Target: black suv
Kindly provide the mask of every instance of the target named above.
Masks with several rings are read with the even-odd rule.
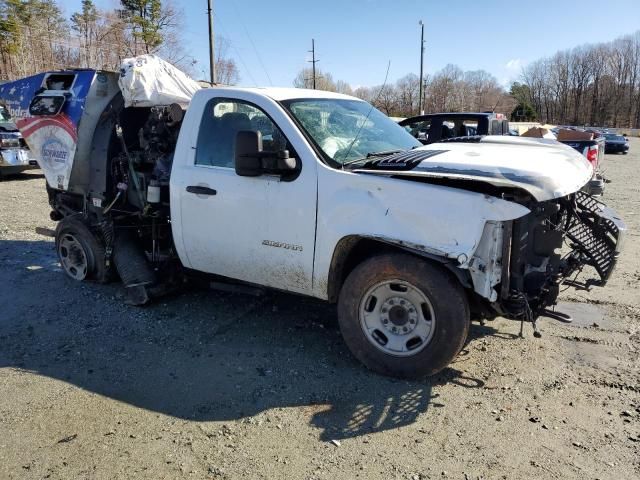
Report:
[[[605,153],[621,153],[626,154],[629,149],[628,139],[624,136],[611,133],[604,133],[605,141]]]
[[[465,113],[445,113],[427,114],[408,118],[399,122],[399,125],[404,127],[416,138],[424,144],[434,143],[444,139],[481,135],[510,135],[509,122],[503,114],[487,112],[481,113],[463,112]]]

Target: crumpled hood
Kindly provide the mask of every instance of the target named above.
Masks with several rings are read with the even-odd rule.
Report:
[[[398,155],[408,157],[403,161],[395,162],[393,157],[385,157],[374,161],[355,171],[377,174],[442,178],[485,182],[499,187],[508,186],[520,188],[527,191],[538,201],[543,201],[561,197],[578,191],[592,178],[593,168],[586,158],[571,148],[554,140],[501,136],[486,136],[477,141],[451,142],[435,143]]]

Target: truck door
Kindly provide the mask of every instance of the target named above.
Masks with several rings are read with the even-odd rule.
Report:
[[[259,98],[264,109],[251,101],[253,93],[245,93],[247,99],[214,97],[207,101],[202,113],[185,125],[192,132],[191,147],[186,149],[186,157],[175,162],[171,180],[172,196],[172,212],[175,207],[174,199],[179,200],[181,245],[176,242],[181,257],[194,269],[257,284],[300,293],[310,293],[312,288],[313,258],[316,225],[317,175],[315,158],[300,158],[289,138],[295,131],[282,109],[274,102]],[[299,174],[293,178],[284,179],[277,176],[242,177],[235,173],[234,162],[236,133],[242,130],[261,131],[264,151],[280,151],[286,149],[302,164]],[[285,122],[286,129],[279,128]]]

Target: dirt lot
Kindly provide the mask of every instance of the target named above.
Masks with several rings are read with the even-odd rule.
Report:
[[[543,338],[535,339],[527,327],[525,339],[517,338],[518,323],[501,320],[472,327],[472,339],[452,367],[427,383],[398,381],[370,374],[350,356],[339,335],[334,308],[309,300],[277,294],[259,298],[206,291],[189,292],[143,309],[123,305],[118,285],[78,284],[64,277],[57,265],[52,240],[34,234],[35,226],[50,226],[43,179],[36,171],[0,183],[0,479],[206,478],[215,479],[421,479],[536,478],[623,479],[640,478],[640,184],[640,140],[633,139],[629,156],[607,155],[609,186],[604,199],[625,218],[629,226],[624,255],[609,286],[589,292],[564,292],[562,309],[575,315],[573,325],[542,319]]]

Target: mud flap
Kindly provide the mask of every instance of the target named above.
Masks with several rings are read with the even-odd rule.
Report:
[[[125,287],[126,295],[126,303],[132,305],[144,305],[150,301],[149,287],[155,283],[155,275],[137,238],[132,233],[126,232],[118,232],[115,239],[113,255],[113,259],[118,273]]]

